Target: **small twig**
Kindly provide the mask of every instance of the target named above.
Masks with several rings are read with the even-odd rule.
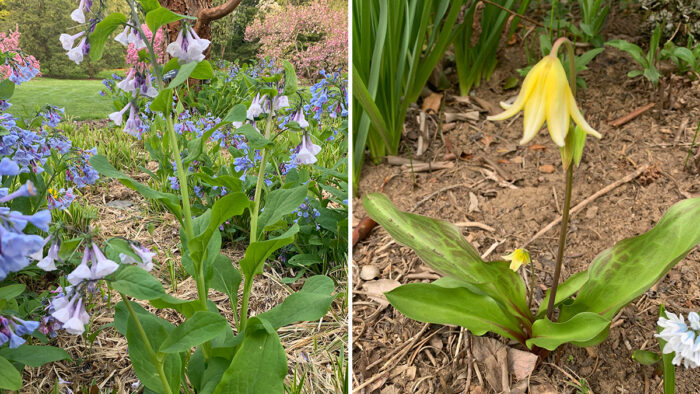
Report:
[[[368,236],[371,231],[377,224],[374,220],[367,216],[366,215],[354,229],[353,231],[352,246],[354,247],[359,241],[363,240]]]
[[[619,127],[633,120],[647,111],[653,108],[657,104],[653,102],[641,107],[637,108],[628,114],[616,119],[609,123],[611,127]]]
[[[586,206],[599,197],[607,193],[621,185],[634,179],[640,175],[649,168],[649,164],[645,164],[635,171],[612,183],[590,196],[571,209],[570,214],[573,214],[581,210]],[[543,228],[523,245],[524,248],[543,235],[561,222],[561,218],[557,218]]]

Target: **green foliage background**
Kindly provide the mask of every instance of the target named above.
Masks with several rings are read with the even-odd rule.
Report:
[[[74,34],[78,33],[75,22],[70,19],[70,14],[77,6],[77,2],[73,0],[5,0],[0,2],[0,30],[5,32],[18,26],[21,33],[20,44],[23,51],[36,57],[40,62],[42,75],[57,78],[94,78],[102,69],[120,68],[125,66],[124,49],[120,44],[113,40],[108,40],[102,60],[95,62],[86,57],[84,62],[78,65],[69,60],[59,41],[60,33]],[[107,12],[112,12],[120,10],[126,6],[122,0],[107,0]],[[96,7],[100,2],[95,2]]]

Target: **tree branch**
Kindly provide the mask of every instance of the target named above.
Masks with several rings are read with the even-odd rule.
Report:
[[[208,8],[204,8],[200,10],[197,16],[197,21],[195,25],[195,31],[199,32],[202,26],[206,26],[211,22],[222,18],[234,11],[241,2],[241,0],[227,0],[224,4],[214,7]]]

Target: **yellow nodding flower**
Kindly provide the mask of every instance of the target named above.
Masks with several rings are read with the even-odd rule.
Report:
[[[569,130],[569,119],[573,118],[574,122],[586,133],[601,139],[601,135],[586,122],[577,106],[566,76],[563,66],[557,57],[549,55],[546,56],[532,68],[525,78],[520,92],[512,105],[501,103],[505,111],[495,116],[489,116],[487,120],[504,120],[515,115],[520,111],[524,110],[524,134],[520,144],[524,144],[533,139],[546,120],[550,135],[555,144],[561,147],[565,146],[565,139]]]
[[[517,249],[510,254],[503,257],[504,259],[511,262],[509,268],[514,271],[517,271],[521,265],[528,265],[531,261],[529,253],[526,249]]]

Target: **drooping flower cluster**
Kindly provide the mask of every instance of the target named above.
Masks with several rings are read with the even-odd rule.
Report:
[[[339,71],[328,73],[323,69],[319,73],[323,78],[309,88],[312,96],[309,104],[304,107],[306,111],[313,114],[313,118],[318,121],[320,120],[322,115],[326,113],[332,118],[346,118],[348,115],[347,107],[348,99],[347,79],[344,79]]]
[[[696,368],[700,366],[700,315],[696,312],[692,312],[688,314],[688,323],[686,324],[683,315],[678,315],[666,311],[666,317],[659,317],[658,322],[658,326],[664,328],[661,332],[655,336],[665,340],[666,344],[662,350],[663,354],[675,353],[672,363],[678,366],[682,365],[688,368]]]
[[[122,264],[135,264],[139,267],[147,271],[151,271],[154,265],[153,262],[153,257],[157,254],[140,244],[135,242],[129,242],[129,246],[130,246],[133,252],[138,258],[138,259],[131,255],[124,253],[120,253],[119,255]]]
[[[90,157],[97,154],[97,150],[94,146],[91,150],[85,150],[76,148],[74,157],[71,161],[66,172],[66,178],[75,184],[75,185],[79,190],[88,185],[93,185],[99,177],[99,173],[89,164]]]
[[[114,39],[127,47],[126,62],[131,65],[139,71],[143,72],[147,71],[149,67],[147,63],[140,59],[139,52],[146,48],[146,44],[143,39],[139,38],[140,34],[134,27],[127,26],[124,31]],[[165,41],[163,29],[157,29],[155,40],[153,43],[153,47],[156,56],[159,63],[163,63],[167,62],[164,42]],[[153,34],[147,24],[142,24],[141,29],[149,43],[153,39]]]
[[[192,62],[199,62],[205,59],[204,51],[211,45],[209,40],[200,38],[194,30],[186,24],[183,23],[184,27],[179,33],[175,42],[170,43],[167,47],[167,52],[173,57],[178,59],[179,64],[184,64]]]
[[[0,50],[3,61],[0,67],[0,79],[8,79],[17,85],[28,81],[37,76],[41,75],[39,62],[33,56],[24,54],[20,48],[19,43],[20,34],[18,28],[8,33],[0,32]]]
[[[320,217],[320,212],[315,208],[311,206],[308,196],[304,202],[296,209],[291,213],[297,217],[294,220],[295,224],[300,222],[305,223],[313,223],[318,231],[321,228],[317,221],[316,223],[316,218]]]
[[[0,206],[0,282],[10,273],[19,271],[29,265],[33,254],[40,252],[44,244],[44,240],[41,236],[32,234],[24,234],[29,229],[27,225],[31,224],[39,230],[48,231],[52,216],[48,210],[43,210],[31,215],[26,215],[6,207]],[[0,188],[0,205],[16,198],[27,197],[35,195],[37,191],[29,181],[11,194],[7,188]]]
[[[10,349],[13,349],[19,347],[27,341],[22,336],[31,334],[40,327],[40,323],[35,321],[26,321],[14,316],[7,317],[3,316],[0,316],[0,346],[1,346],[7,343]]]

